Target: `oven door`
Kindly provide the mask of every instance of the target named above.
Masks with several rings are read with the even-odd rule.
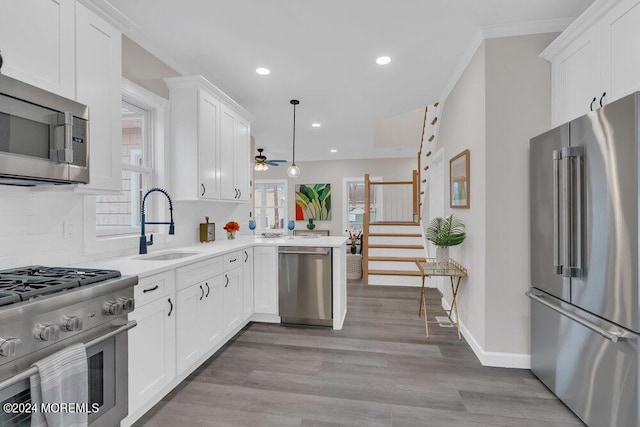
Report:
[[[127,333],[123,332],[100,343],[87,348],[89,405],[89,424],[93,427],[111,427],[119,424],[122,419],[126,417],[128,410],[128,388],[127,384],[128,362],[128,342]],[[0,406],[6,403],[27,403],[31,401],[29,380],[28,379],[0,391]],[[29,427],[31,420],[30,414],[26,413],[16,414],[10,414],[0,411],[0,426],[7,427]]]

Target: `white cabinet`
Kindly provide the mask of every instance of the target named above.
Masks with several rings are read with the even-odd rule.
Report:
[[[242,255],[242,277],[243,319],[246,320],[250,318],[254,311],[254,265],[253,248],[250,248],[243,250]]]
[[[75,34],[74,30],[75,0],[24,0],[16,1],[4,0],[0,9],[0,48],[4,61],[2,73],[6,75],[69,98],[75,98]]]
[[[278,315],[278,270],[277,247],[254,247],[254,298],[255,304],[254,309],[255,313]]]
[[[610,0],[596,2],[564,32],[542,52],[541,56],[552,63],[552,117],[554,127],[588,112],[640,89],[640,10],[640,0]]]
[[[203,355],[217,344],[223,337],[222,297],[221,292],[222,285],[221,276],[216,276],[177,292],[177,353],[177,367],[178,375],[190,367]]]
[[[121,173],[121,45],[121,34],[115,28],[80,4],[77,4],[76,15],[76,84],[77,92],[76,97],[78,101],[89,106],[90,132],[90,183],[82,189],[94,190],[121,191],[122,182]]]
[[[225,159],[220,165],[221,187],[221,199],[230,200],[248,201],[250,197],[249,181],[250,145],[249,124],[231,109],[224,106],[221,110],[221,159]]]
[[[238,267],[224,273],[224,288],[223,292],[224,310],[224,334],[226,335],[230,333],[240,325],[244,319],[243,314],[242,284],[241,281],[242,270],[238,264]]]
[[[165,81],[170,89],[172,126],[172,140],[178,142],[172,146],[172,178],[174,198],[181,200],[215,200],[248,201],[250,197],[249,181],[250,171],[250,123],[254,118],[238,104],[201,76],[166,78]]]
[[[135,310],[128,316],[129,320],[137,320],[137,326],[129,331],[128,345],[129,389],[129,413],[133,414],[150,401],[168,385],[175,378],[176,360],[176,332],[175,327],[176,311],[174,271],[170,271],[141,279],[134,291],[136,306]]]

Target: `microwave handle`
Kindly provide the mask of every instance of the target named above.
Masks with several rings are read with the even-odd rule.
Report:
[[[63,127],[63,148],[59,148],[57,141],[57,136],[60,133],[54,133],[53,141],[50,158],[60,163],[73,163],[73,157],[72,140],[73,132],[73,115],[69,112],[62,112],[55,115],[57,116],[56,125],[59,127]]]

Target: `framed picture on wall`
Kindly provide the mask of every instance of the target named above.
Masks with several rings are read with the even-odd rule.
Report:
[[[465,150],[450,160],[450,208],[470,208],[470,154],[469,150]]]

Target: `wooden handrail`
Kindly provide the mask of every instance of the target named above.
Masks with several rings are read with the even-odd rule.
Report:
[[[365,186],[365,198],[363,220],[362,248],[363,264],[363,284],[368,286],[368,270],[369,272],[368,263],[368,253],[369,249],[368,240],[369,235],[370,213],[370,178],[369,174],[365,174],[364,178]]]
[[[378,182],[370,181],[370,185],[409,185],[413,184],[413,181],[389,181],[381,182],[383,181]]]

